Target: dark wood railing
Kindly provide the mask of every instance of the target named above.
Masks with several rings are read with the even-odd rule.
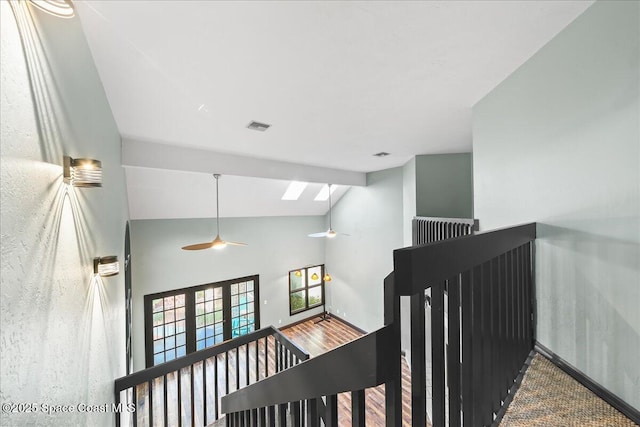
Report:
[[[268,327],[257,331],[187,355],[183,357],[120,378],[115,381],[115,404],[134,405],[135,409],[132,413],[124,412],[116,415],[116,427],[120,426],[126,416],[132,417],[130,424],[134,426],[206,426],[220,418],[222,414],[220,403],[223,396],[277,373],[308,359],[309,355],[274,327]]]
[[[411,383],[415,385],[417,390],[425,390],[427,386],[425,367],[424,359],[428,358],[428,350],[424,347],[425,310],[431,306],[431,287],[426,287],[424,292],[411,295],[410,300],[410,323],[410,331],[420,331],[411,335],[411,346],[413,350],[410,358],[411,362]],[[478,230],[479,221],[475,219],[426,217],[415,217],[412,222],[412,245],[416,246],[441,241],[472,234]],[[411,400],[415,400],[416,410],[414,416],[417,424],[424,425],[427,415],[422,409],[423,393],[413,393]]]
[[[364,389],[385,384],[385,423],[387,427],[399,427],[403,424],[402,413],[400,322],[400,296],[411,296],[417,303],[411,309],[412,324],[421,325],[411,331],[411,358],[413,371],[411,389],[411,425],[424,427],[426,420],[426,357],[424,296],[426,288],[431,290],[431,304],[432,422],[433,426],[482,426],[497,423],[533,344],[533,309],[534,293],[532,269],[535,223],[505,229],[453,238],[394,251],[394,272],[384,280],[384,327],[334,350],[298,364],[288,363],[289,357],[280,357],[282,372],[221,397],[221,405],[228,426],[319,426],[338,426],[337,393],[352,392],[352,426],[365,426]],[[449,345],[445,345],[445,332]]]
[[[470,234],[478,230],[479,224],[478,219],[454,218],[424,217],[414,217],[412,221],[412,245],[420,245],[437,241],[440,241]]]
[[[225,396],[222,400],[222,410],[228,414],[228,426],[274,426],[261,416],[253,417],[246,410],[272,405],[282,409],[279,413],[285,415],[278,418],[278,426],[299,426],[314,427],[322,425],[329,427],[338,426],[338,415],[337,394],[344,392],[351,392],[351,426],[365,427],[365,390],[385,383],[386,426],[401,426],[402,408],[400,330],[399,313],[400,305],[395,293],[393,273],[384,280],[384,327],[319,356],[308,360],[277,375]],[[285,416],[288,407],[291,415]]]
[[[450,426],[487,426],[494,422],[533,346],[534,340],[532,257],[532,243],[535,238],[535,223],[462,237],[394,251],[394,269],[399,295],[411,296],[412,426],[424,426],[426,410],[426,360],[424,293],[428,287],[431,291],[431,302],[432,425],[444,427],[446,420]],[[447,326],[448,349],[445,349],[445,322]]]
[[[241,418],[238,414],[266,405],[285,406],[295,400],[295,416],[281,417],[279,426],[318,426],[320,418],[326,426],[337,426],[336,393],[352,391],[352,425],[364,426],[364,388],[385,383],[386,427],[402,426],[399,301],[399,296],[410,296],[415,303],[411,307],[412,326],[411,341],[412,380],[411,389],[412,425],[423,427],[426,421],[426,359],[424,294],[426,289],[431,289],[432,306],[431,310],[432,420],[433,426],[471,426],[490,425],[495,422],[533,345],[533,314],[532,243],[535,238],[535,223],[501,230],[463,236],[394,251],[394,272],[385,279],[385,327],[333,351],[309,360],[282,373],[222,398],[223,411],[234,414],[227,425],[267,425],[258,418]],[[445,330],[450,342],[445,351]]]

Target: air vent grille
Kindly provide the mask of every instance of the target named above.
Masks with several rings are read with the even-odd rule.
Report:
[[[263,132],[267,130],[271,125],[255,121],[251,121],[247,126],[248,129],[250,129]]]

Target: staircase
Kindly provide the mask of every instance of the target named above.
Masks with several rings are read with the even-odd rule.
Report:
[[[426,352],[424,322],[424,295],[427,288],[431,289],[431,369],[433,405],[433,426],[456,425],[475,426],[492,424],[504,410],[507,399],[533,346],[533,285],[531,272],[532,258],[531,244],[535,237],[535,223],[502,230],[458,237],[394,251],[394,272],[385,279],[385,323],[384,327],[340,348],[304,362],[277,375],[233,393],[222,399],[223,411],[230,415],[228,426],[265,425],[260,417],[253,418],[253,409],[286,404],[295,399],[304,399],[306,405],[294,408],[291,426],[337,425],[336,393],[351,392],[353,402],[351,425],[364,426],[365,413],[362,397],[365,389],[385,384],[385,425],[402,426],[400,379],[400,361],[399,296],[410,296],[413,302],[411,311],[412,323],[411,355],[412,367],[411,426],[424,426],[426,422]],[[445,350],[445,319],[449,345]]]
[[[312,359],[274,328],[268,328],[117,380],[116,385],[116,402],[131,402],[138,408],[131,425],[164,425],[289,426],[338,426],[337,393],[351,393],[351,420],[341,420],[353,426],[365,426],[365,390],[384,384],[385,426],[425,426],[427,422],[427,347],[425,343],[425,290],[430,289],[431,383],[432,408],[431,423],[435,426],[453,425],[468,426],[490,425],[501,417],[524,363],[533,347],[533,318],[532,243],[535,238],[535,223],[489,232],[454,236],[441,233],[439,237],[446,239],[394,251],[394,270],[384,281],[384,327]],[[400,296],[411,297],[411,415],[403,420],[401,381]],[[170,373],[177,377],[177,400],[167,399]],[[446,224],[432,230],[461,230],[460,226]],[[220,375],[226,379],[225,387],[218,387]],[[256,375],[249,374],[254,363]]]
[[[130,413],[126,411],[116,414],[115,426],[209,426],[224,417],[221,407],[221,399],[228,394],[283,371],[308,359],[309,355],[275,328],[268,327],[188,355],[120,378],[115,381],[115,405],[122,403],[135,406],[135,412]]]

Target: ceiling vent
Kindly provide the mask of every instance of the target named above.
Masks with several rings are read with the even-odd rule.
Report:
[[[249,129],[263,132],[267,130],[271,125],[254,121],[253,121],[248,124],[247,128]]]
[[[373,156],[380,157],[385,157],[391,154],[387,152],[378,152],[380,153],[373,154]]]

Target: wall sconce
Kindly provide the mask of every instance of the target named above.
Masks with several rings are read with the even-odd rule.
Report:
[[[294,273],[296,277],[301,277],[302,275],[302,274],[300,270],[296,270],[295,273]]]
[[[311,277],[311,279],[315,281],[316,279],[317,281],[319,277],[317,273],[314,272]]]
[[[113,255],[113,256],[98,257],[94,258],[94,274],[98,274],[102,277],[106,277],[115,275],[119,274],[119,264],[117,256]]]
[[[31,3],[43,11],[55,16],[63,18],[69,18],[73,17],[75,13],[72,2],[69,0],[30,0]]]
[[[102,167],[101,162],[97,160],[84,158],[78,159],[74,159],[65,155],[63,160],[64,164],[63,176],[66,183],[76,187],[102,187]]]
[[[329,273],[325,273],[324,277],[323,278],[324,282],[330,282],[332,279],[331,275]]]

